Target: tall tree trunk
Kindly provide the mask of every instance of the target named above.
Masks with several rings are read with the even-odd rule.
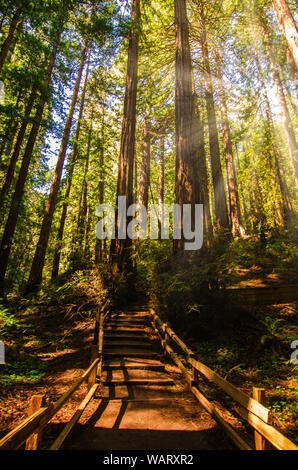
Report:
[[[287,61],[288,63],[290,76],[295,88],[296,94],[296,98],[298,98],[298,68],[296,65],[290,50],[287,43],[285,42],[286,51]],[[297,114],[297,109],[295,109],[295,113]]]
[[[146,114],[145,119],[142,140],[142,155],[140,171],[139,190],[139,204],[142,204],[147,210],[148,208],[149,186],[150,182],[150,164],[151,154],[150,156],[151,148],[151,120],[150,111]]]
[[[209,141],[212,179],[214,192],[215,212],[215,226],[218,228],[230,229],[224,181],[220,157],[220,152],[216,116],[215,109],[213,85],[212,81],[206,33],[205,24],[205,20],[201,15],[201,42],[203,62],[206,106],[208,123]]]
[[[198,103],[197,97],[195,97],[194,122],[195,125],[194,130],[194,134],[197,144],[197,177],[199,182],[198,189],[197,202],[203,204],[204,210],[204,236],[206,240],[206,246],[210,247],[213,236],[213,230],[211,216],[209,192],[207,168],[206,165],[207,160],[206,159],[205,145],[204,132],[204,125],[199,108],[202,103]]]
[[[289,46],[291,52],[296,64],[296,67],[298,67],[298,29],[287,4],[285,0],[272,0],[274,8],[278,21],[279,27],[287,42]]]
[[[128,57],[123,119],[118,171],[117,196],[125,196],[127,207],[131,205],[133,201],[133,169],[135,145],[136,109],[137,85],[138,57],[140,14],[140,0],[133,0],[132,7],[132,26],[130,32],[128,51]],[[120,221],[118,209],[116,212],[116,230],[115,239],[111,240],[110,251],[110,256],[114,271],[117,271],[129,273],[133,271],[132,254],[132,240],[126,236],[125,240],[119,238],[119,225]],[[123,228],[126,230],[127,226]]]
[[[162,238],[161,237],[161,227],[163,214],[162,211],[162,206],[164,203],[164,189],[165,183],[164,185],[165,165],[165,138],[163,135],[161,138],[160,148],[159,163],[159,175],[158,196],[159,214],[158,221],[158,239]]]
[[[277,177],[277,179],[280,190],[280,193],[282,202],[282,206],[281,211],[278,206],[278,202],[275,197],[275,203],[277,206],[277,212],[280,212],[282,225],[291,218],[293,214],[293,211],[289,195],[287,184],[285,178],[285,176],[280,163],[281,159],[280,156],[280,152],[276,138],[275,133],[273,119],[268,96],[266,89],[260,64],[256,49],[254,52],[256,64],[259,76],[259,79],[264,99],[267,122],[272,148],[274,162],[275,172],[276,174],[273,173],[273,168],[272,163],[269,157],[269,166],[271,171],[272,177],[273,186],[277,185],[275,181]]]
[[[17,1],[17,8],[11,20],[11,21],[7,37],[6,38],[2,45],[0,53],[0,72],[1,72],[11,45],[13,40],[14,34],[21,18],[22,12],[23,10],[21,1]]]
[[[93,112],[92,110],[88,133],[87,146],[86,158],[84,175],[83,184],[83,189],[82,194],[83,196],[82,201],[82,205],[81,218],[80,223],[79,232],[81,232],[81,236],[79,240],[78,239],[82,253],[85,251],[86,241],[86,234],[88,219],[88,184],[87,177],[89,169],[90,154],[91,148],[92,133],[93,119]]]
[[[216,66],[216,71],[219,95],[222,126],[223,140],[227,174],[227,179],[229,195],[229,210],[232,233],[235,236],[239,236],[243,237],[245,234],[245,230],[241,222],[241,215],[238,189],[233,154],[233,149],[230,130],[226,97],[226,93],[222,77],[222,60],[216,47],[214,47],[214,54]]]
[[[13,178],[16,165],[24,138],[30,116],[36,96],[37,92],[34,86],[28,98],[27,104],[26,106],[22,123],[18,133],[16,141],[13,152],[11,156],[9,164],[2,186],[0,196],[0,214],[1,212],[4,199],[8,192]]]
[[[38,103],[34,121],[29,136],[23,157],[18,179],[12,200],[10,210],[4,231],[0,248],[0,291],[4,286],[4,280],[11,248],[20,208],[30,163],[41,122],[51,80],[54,66],[62,32],[62,27],[58,33],[53,47],[46,74],[44,84],[44,92],[40,98]]]
[[[104,203],[104,150],[105,138],[105,107],[104,102],[102,108],[101,136],[100,159],[99,163],[100,165],[97,201],[99,205]],[[105,258],[105,240],[100,240],[96,237],[95,254],[95,262],[97,263],[101,261]]]
[[[78,72],[67,117],[62,138],[57,162],[46,207],[38,241],[27,285],[27,291],[29,292],[37,288],[40,284],[42,280],[42,273],[44,265],[47,246],[57,199],[58,192],[60,187],[61,177],[69,139],[74,112],[76,104],[84,66],[86,60],[87,46],[85,45],[81,53],[81,58]]]
[[[175,184],[175,196],[176,202],[181,208],[181,240],[174,240],[174,251],[183,249],[184,244],[183,229],[183,213],[182,208],[183,204],[191,204],[192,208],[192,219],[194,215],[195,196],[196,194],[194,174],[194,168],[196,157],[194,153],[193,134],[193,121],[194,105],[193,92],[192,69],[191,57],[189,39],[189,30],[185,0],[175,0],[175,22],[176,44],[176,59],[175,70],[176,74],[175,87],[175,109],[176,153]]]
[[[74,169],[75,164],[78,156],[78,144],[80,135],[81,123],[84,111],[86,93],[89,71],[89,58],[87,68],[84,85],[82,93],[79,113],[76,130],[72,153],[68,168],[68,174],[65,191],[64,200],[57,237],[57,246],[54,254],[51,279],[54,280],[58,276],[59,272],[59,268],[61,253],[61,248],[68,207]]]
[[[298,186],[298,151],[296,139],[293,127],[284,94],[282,84],[279,73],[277,65],[272,51],[270,38],[268,30],[268,26],[267,21],[262,20],[262,28],[264,36],[267,53],[271,69],[274,82],[277,90],[277,94],[279,102],[281,113],[282,118],[287,138],[290,156],[297,188]]]

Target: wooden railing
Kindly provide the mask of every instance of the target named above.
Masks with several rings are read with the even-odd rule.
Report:
[[[250,397],[195,358],[195,354],[187,346],[166,323],[161,321],[155,311],[151,309],[153,327],[160,340],[165,351],[179,367],[188,383],[191,391],[203,406],[223,428],[238,447],[243,450],[252,450],[249,444],[225,420],[216,406],[207,399],[199,389],[198,384],[200,374],[216,385],[233,399],[238,405],[238,412],[252,427],[255,432],[255,441],[256,449],[264,449],[267,440],[276,448],[282,450],[298,450],[298,447],[270,424],[270,411],[259,401],[260,389],[254,389],[254,398]],[[91,351],[91,363],[89,367],[77,381],[55,402],[48,406],[44,406],[44,396],[32,396],[29,416],[16,427],[0,440],[0,450],[12,450],[19,449],[25,442],[25,450],[36,450],[40,446],[42,432],[48,423],[71,397],[76,390],[85,382],[87,382],[88,391],[73,415],[51,446],[49,450],[59,450],[77,422],[98,388],[96,377],[101,377],[104,328],[104,323],[109,313],[109,309],[105,309],[97,314],[94,342]],[[185,353],[185,360],[181,360],[170,345],[171,340]]]
[[[78,388],[85,382],[87,382],[87,393],[70,420],[51,446],[49,450],[58,450],[68,436],[97,390],[99,383],[96,383],[96,378],[101,376],[102,366],[102,359],[104,328],[104,323],[110,312],[107,305],[96,315],[96,322],[94,339],[94,343],[91,349],[91,362],[89,367],[75,383],[55,402],[47,406],[43,406],[44,400],[44,396],[37,395],[32,397],[29,412],[29,416],[0,440],[0,450],[14,450],[18,449],[25,443],[25,450],[37,450],[41,444],[41,438],[42,432],[48,423],[71,397]]]
[[[251,425],[255,432],[255,446],[256,450],[263,450],[266,446],[266,441],[270,442],[276,449],[283,450],[298,450],[297,446],[270,424],[270,410],[257,400],[260,395],[260,389],[254,389],[254,393],[255,399],[250,397],[225,379],[195,358],[195,354],[187,346],[174,332],[166,323],[162,321],[153,309],[150,309],[152,317],[152,324],[156,333],[159,337],[165,351],[172,359],[180,369],[184,376],[188,384],[191,391],[202,405],[224,429],[237,446],[239,448],[243,450],[252,450],[249,444],[225,421],[220,412],[201,392],[198,385],[199,379],[199,373],[203,376],[210,382],[214,383],[237,403],[240,416],[246,420]],[[180,359],[173,349],[170,345],[170,339],[183,351],[186,356],[184,360]]]

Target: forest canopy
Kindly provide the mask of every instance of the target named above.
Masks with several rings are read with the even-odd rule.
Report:
[[[211,265],[218,246],[258,242],[266,243],[273,235],[287,241],[295,232],[298,180],[296,127],[297,121],[297,28],[295,22],[295,2],[280,0],[170,0],[96,1],[56,0],[36,1],[0,1],[0,76],[2,87],[0,110],[0,206],[1,216],[0,279],[2,295],[20,291],[31,292],[44,281],[54,281],[60,274],[96,264],[109,264],[117,272],[133,272],[136,265],[148,280],[150,276],[147,264],[168,256],[180,256],[184,240],[120,240],[117,234],[114,240],[98,240],[95,233],[97,204],[115,204],[117,195],[126,196],[128,205],[139,202],[143,206],[169,204],[204,204],[204,241],[202,249],[191,258],[194,266],[203,265],[204,255]]]

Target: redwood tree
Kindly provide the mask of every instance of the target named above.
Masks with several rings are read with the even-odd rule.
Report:
[[[132,23],[129,36],[128,55],[126,84],[123,115],[120,151],[118,167],[117,196],[124,196],[126,199],[126,207],[130,206],[133,201],[133,169],[135,148],[136,110],[137,84],[138,60],[139,32],[141,11],[140,10],[140,0],[133,0],[132,5]],[[129,273],[133,271],[132,264],[132,240],[126,236],[125,240],[119,238],[119,231],[120,219],[118,209],[116,212],[116,228],[115,239],[111,241],[110,250],[110,259],[113,265],[114,271]],[[126,225],[123,230],[126,230]]]

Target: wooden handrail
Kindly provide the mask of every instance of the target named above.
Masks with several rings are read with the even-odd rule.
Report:
[[[63,429],[50,448],[50,450],[59,450],[62,445],[81,416],[83,412],[94,395],[99,385],[98,383],[94,384],[80,404],[79,406],[70,420]]]
[[[265,422],[267,422],[270,414],[270,410],[254,399],[250,397],[226,380],[222,378],[219,374],[209,368],[205,365],[198,361],[193,358],[189,358],[189,362],[192,366],[209,380],[215,383],[224,391],[243,407],[257,416]]]
[[[99,358],[96,358],[80,378],[73,384],[71,388],[62,395],[54,404],[41,408],[26,419],[0,440],[0,450],[14,450],[19,448],[29,436],[39,430],[43,429],[52,418],[79,387],[89,376],[93,370],[99,364]]]
[[[268,423],[270,416],[270,410],[253,398],[250,397],[202,363],[194,358],[194,353],[185,344],[168,326],[165,322],[162,322],[154,310],[150,309],[153,319],[152,323],[156,330],[156,324],[162,333],[167,333],[171,338],[187,355],[187,363],[192,366],[193,370],[199,372],[212,382],[216,384],[239,404],[239,414],[257,431],[274,446],[280,450],[298,450],[297,446],[276,429]],[[195,386],[191,385],[191,390],[205,408],[224,428],[240,449],[250,448],[235,431],[228,428],[232,429],[221,416],[218,411]],[[165,349],[173,360],[181,370],[189,385],[193,383],[192,377],[187,369],[171,348],[166,341],[166,334],[164,339],[159,335]]]

